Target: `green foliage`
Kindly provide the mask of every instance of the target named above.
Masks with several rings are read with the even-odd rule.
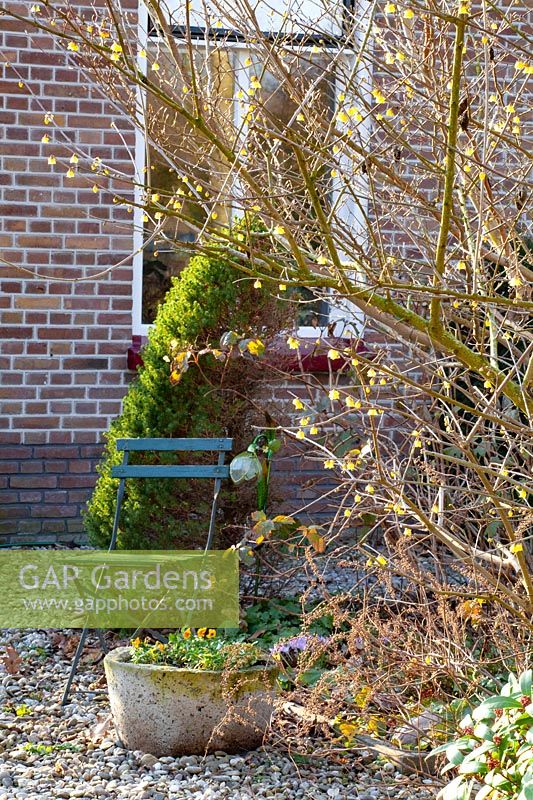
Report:
[[[255,639],[259,637],[266,647],[275,644],[278,640],[299,635],[303,629],[303,617],[302,604],[295,598],[281,598],[274,601],[261,601],[250,606],[246,609],[245,616],[247,635]],[[326,614],[313,620],[313,621],[305,630],[310,634],[325,636],[333,632],[333,619],[331,614]],[[318,602],[306,605],[305,613],[310,613],[318,604]]]
[[[100,547],[108,546],[112,530],[118,480],[111,478],[111,468],[121,462],[122,456],[116,449],[116,439],[126,437],[203,437],[243,435],[243,415],[247,407],[245,396],[253,384],[254,367],[244,372],[246,363],[241,359],[226,365],[209,353],[182,375],[177,386],[170,383],[168,358],[172,345],[180,349],[217,342],[226,329],[250,330],[264,325],[266,296],[252,287],[248,281],[236,280],[238,272],[223,259],[198,255],[193,257],[172,286],[159,310],[147,344],[142,351],[143,365],[124,399],[122,414],[111,424],[103,458],[98,468],[100,476],[85,515],[85,525],[91,542]],[[204,481],[129,480],[122,510],[118,546],[125,549],[163,548],[196,544],[204,541],[211,500]],[[129,463],[176,463],[180,457],[175,454],[139,455]],[[218,507],[224,508],[224,498]]]
[[[134,664],[158,664],[200,670],[212,670],[216,671],[245,669],[265,662],[267,655],[257,644],[244,642],[226,638],[218,638],[214,629],[201,628],[194,632],[189,628],[170,635],[168,642],[164,644],[159,642],[155,644],[137,639],[132,642],[131,659]]]
[[[43,755],[48,755],[57,752],[65,751],[72,752],[78,752],[82,749],[80,746],[70,743],[56,743],[47,745],[42,743],[32,744],[34,743],[27,742],[24,746],[24,750],[32,754]]]
[[[517,678],[511,675],[499,694],[489,697],[476,707],[460,723],[461,735],[454,741],[437,748],[433,753],[445,752],[448,762],[443,771],[457,770],[458,774],[441,793],[441,800],[469,800],[475,790],[475,800],[533,800],[533,702],[532,683],[533,671],[529,669]]]

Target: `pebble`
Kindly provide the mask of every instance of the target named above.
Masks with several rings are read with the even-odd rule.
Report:
[[[158,758],[149,753],[142,755],[140,762],[141,765],[150,769],[152,767],[158,762]]]
[[[42,632],[1,630],[0,645],[12,644],[22,656],[27,656],[31,667],[25,676],[0,675],[1,692],[8,693],[11,702],[30,705],[35,686],[39,686],[39,705],[32,705],[32,715],[18,718],[7,713],[2,715],[3,739],[0,749],[0,800],[205,800],[434,800],[439,787],[429,779],[416,782],[399,775],[392,766],[374,762],[352,769],[319,758],[296,764],[282,749],[269,745],[261,750],[240,755],[231,755],[218,751],[208,756],[157,757],[151,753],[131,752],[119,746],[110,731],[103,741],[91,741],[91,729],[110,711],[105,698],[96,704],[87,687],[101,676],[101,666],[82,665],[73,690],[71,703],[63,709],[60,700],[71,659],[54,652],[49,636]],[[24,747],[27,742],[35,747],[57,743],[69,746],[50,753],[32,753]],[[31,651],[36,647],[45,648],[49,656],[32,660]]]

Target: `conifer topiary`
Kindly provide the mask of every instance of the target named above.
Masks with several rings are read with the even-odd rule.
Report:
[[[111,467],[122,462],[122,454],[116,450],[116,438],[137,437],[206,437],[248,435],[250,431],[243,431],[243,419],[249,406],[245,396],[258,378],[258,366],[246,365],[241,358],[225,364],[218,361],[211,355],[202,356],[201,368],[193,366],[184,373],[176,386],[170,383],[168,358],[172,342],[177,347],[216,345],[224,332],[230,330],[256,330],[265,325],[264,319],[272,320],[272,301],[221,257],[195,255],[174,282],[160,307],[142,354],[143,363],[124,400],[122,413],[110,426],[103,458],[98,468],[99,478],[85,514],[85,526],[91,542],[100,547],[108,547],[112,530],[118,480],[111,477]],[[122,507],[118,547],[133,549],[197,546],[205,541],[212,495],[209,482],[165,479],[129,479]],[[130,463],[178,463],[178,454],[160,454],[130,458]],[[224,496],[218,505],[224,511]],[[226,488],[226,500],[232,489]]]

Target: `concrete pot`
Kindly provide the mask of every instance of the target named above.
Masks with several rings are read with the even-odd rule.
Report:
[[[202,754],[220,750],[230,753],[253,749],[261,745],[272,715],[278,669],[275,665],[258,666],[236,672],[223,682],[221,672],[196,670],[163,665],[134,664],[130,660],[130,647],[119,647],[107,654],[104,661],[112,714],[118,737],[126,748],[150,753],[156,756],[168,755],[172,756]]]

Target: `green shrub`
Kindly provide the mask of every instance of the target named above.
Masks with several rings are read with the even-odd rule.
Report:
[[[237,444],[249,435],[242,422],[250,408],[246,396],[258,378],[258,367],[236,358],[226,365],[208,354],[201,357],[201,368],[192,365],[175,386],[170,384],[168,357],[172,340],[184,348],[217,343],[222,333],[230,329],[242,331],[262,329],[267,319],[271,325],[276,323],[271,301],[222,258],[195,255],[173,284],[158,312],[147,343],[142,352],[143,363],[124,400],[122,413],[110,426],[103,458],[98,468],[99,478],[85,515],[85,526],[91,542],[100,547],[107,547],[111,538],[118,480],[111,477],[111,468],[121,462],[122,454],[116,450],[116,439],[126,437],[200,437],[235,436]],[[128,481],[121,517],[118,546],[125,549],[162,548],[199,544],[205,541],[213,487],[204,481],[142,479]],[[178,454],[137,455],[129,463],[178,463]],[[226,512],[233,498],[227,487],[219,505]],[[241,522],[245,511],[241,506]]]
[[[476,800],[533,800],[533,711],[532,670],[527,670],[518,678],[512,675],[499,694],[486,699],[460,722],[461,735],[454,741],[438,748],[432,753],[445,752],[448,762],[443,771],[457,770],[458,774],[438,796],[443,800],[470,800],[474,791]]]

